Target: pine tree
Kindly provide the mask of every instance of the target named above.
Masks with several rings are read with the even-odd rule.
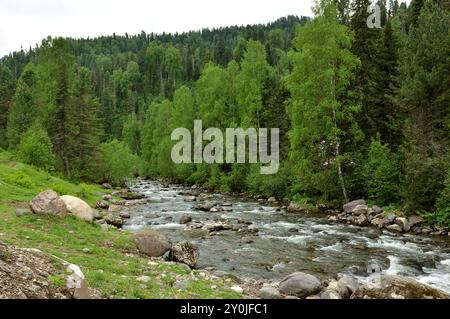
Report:
[[[447,171],[445,158],[449,151],[450,96],[449,81],[450,62],[448,58],[448,49],[449,43],[447,14],[431,0],[426,0],[416,25],[411,28],[403,54],[401,67],[402,85],[400,89],[398,104],[407,115],[404,132],[403,154],[405,158],[405,173],[403,181],[403,195],[409,209],[433,209],[435,201],[442,189]]]
[[[24,70],[18,82],[15,94],[13,98],[8,117],[7,132],[8,144],[10,149],[16,149],[20,142],[22,134],[33,124],[40,112],[42,102],[40,99],[39,93],[40,89],[38,76],[36,68],[33,64],[29,64]]]
[[[15,90],[16,82],[13,78],[12,74],[9,69],[3,66],[0,66],[0,148],[6,149],[8,147],[7,130],[8,115],[14,95]]]

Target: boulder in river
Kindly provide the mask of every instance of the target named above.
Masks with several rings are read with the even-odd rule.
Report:
[[[394,233],[401,233],[403,231],[402,227],[398,226],[400,225],[394,224],[392,225],[390,225],[386,227],[387,230]]]
[[[161,257],[171,249],[172,245],[169,239],[165,236],[157,231],[148,229],[144,229],[134,234],[133,239],[138,249],[141,253],[145,254],[150,257]]]
[[[294,295],[300,298],[305,298],[308,296],[317,294],[321,289],[321,284],[319,280],[315,277],[309,274],[301,272],[296,272],[284,278],[280,283],[280,292],[286,295]]]
[[[351,297],[351,299],[449,299],[450,295],[437,289],[418,282],[412,279],[399,276],[395,276],[382,274],[383,275],[376,276],[367,284],[358,288]]]
[[[88,222],[91,223],[94,221],[94,210],[84,201],[76,197],[68,195],[65,195],[60,197],[61,199],[65,204],[69,213],[77,218]]]
[[[181,216],[181,217],[179,221],[179,223],[183,225],[187,224],[192,221],[192,217],[185,215]]]
[[[315,207],[310,205],[306,205],[293,202],[291,202],[287,208],[287,211],[291,213],[317,213],[319,210]]]
[[[205,211],[209,212],[214,206],[215,205],[211,202],[205,202],[207,203],[197,205],[195,206],[194,207],[195,210]]]
[[[347,213],[351,213],[355,207],[357,207],[359,205],[366,205],[366,204],[365,200],[361,199],[360,200],[356,200],[348,203],[343,206],[343,210]]]
[[[45,214],[54,215],[62,217],[67,213],[67,208],[64,202],[56,192],[52,190],[47,190],[42,192],[32,199],[30,203],[30,207],[33,212],[37,214]]]
[[[173,246],[171,250],[170,257],[171,260],[176,262],[185,264],[191,268],[195,267],[197,263],[199,255],[199,248],[192,243],[188,242],[181,242]]]

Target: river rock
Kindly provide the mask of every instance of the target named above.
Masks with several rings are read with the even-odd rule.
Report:
[[[60,197],[61,199],[65,204],[69,213],[77,218],[88,222],[91,223],[94,221],[94,210],[84,201],[76,197],[68,195],[65,195]]]
[[[390,225],[391,224],[393,223],[389,220],[391,219],[384,218],[383,219],[382,218],[378,224],[378,226],[381,230],[381,228],[384,228]]]
[[[346,275],[344,276],[338,280],[338,283],[346,288],[350,297],[358,288],[359,284],[357,279],[353,277]]]
[[[176,262],[185,264],[191,268],[195,267],[197,263],[199,255],[199,248],[195,245],[189,242],[182,242],[178,243],[172,247],[170,257],[171,260]]]
[[[401,217],[397,217],[395,220],[395,224],[397,224],[403,231],[408,232],[410,230],[410,226],[406,218]]]
[[[381,268],[378,264],[369,264],[367,267],[367,272],[368,274],[381,273],[382,269]]]
[[[122,218],[125,219],[130,219],[131,217],[132,216],[128,213],[126,212],[122,212],[118,215]]]
[[[346,285],[343,283],[339,281],[334,281],[330,282],[321,295],[321,299],[348,299],[350,296],[349,292]]]
[[[408,218],[408,223],[411,228],[417,226],[421,225],[425,221],[422,217],[415,215],[413,215]]]
[[[412,279],[399,276],[388,275],[382,274],[374,278],[367,284],[358,288],[351,297],[351,299],[449,299],[450,295],[447,294],[437,289],[418,282]]]
[[[109,201],[113,200],[113,196],[109,194],[104,195],[102,198],[104,199],[102,200]]]
[[[106,201],[102,200],[101,201],[97,201],[96,206],[96,208],[102,209],[106,210],[109,209],[109,205]]]
[[[403,230],[399,225],[395,224],[391,225],[390,225],[386,227],[387,230],[394,233],[401,233]]]
[[[67,213],[67,208],[64,202],[57,193],[51,190],[46,190],[37,195],[30,203],[30,207],[33,212],[37,214],[45,214],[54,215],[62,217]]]
[[[278,203],[277,199],[274,197],[270,197],[267,201],[268,204],[274,205]]]
[[[195,211],[196,210],[205,211],[209,212],[214,206],[214,204],[210,202],[206,202],[208,203],[201,204],[194,206]]]
[[[366,204],[365,200],[361,199],[360,200],[356,200],[348,203],[343,206],[343,210],[347,213],[351,213],[355,207],[357,207],[359,205],[366,205]]]
[[[379,214],[383,212],[383,209],[376,205],[375,204],[372,208],[373,213],[378,215]]]
[[[179,223],[183,225],[187,224],[192,221],[192,217],[185,215],[181,216],[181,217],[179,221]]]
[[[279,287],[281,293],[288,295],[294,295],[300,298],[305,298],[308,296],[317,294],[321,288],[321,284],[319,280],[315,277],[311,275],[304,273],[300,272],[296,272],[284,278],[280,283]]]
[[[356,225],[363,226],[367,226],[369,223],[369,221],[366,215],[362,214],[357,217],[356,217],[355,221]]]
[[[281,295],[279,291],[275,288],[271,286],[267,286],[263,287],[259,290],[258,295],[261,299],[281,299]]]
[[[104,219],[107,224],[114,226],[119,228],[123,226],[124,223],[123,218],[121,218],[118,214],[112,213],[108,213],[105,217]]]
[[[184,201],[187,202],[193,202],[197,201],[197,200],[196,196],[186,196],[185,198],[184,196]]]
[[[141,253],[145,254],[150,257],[160,257],[162,256],[171,249],[172,245],[169,239],[157,231],[148,229],[144,229],[134,234],[133,239],[138,249]]]
[[[368,209],[367,205],[359,205],[352,209],[352,214],[356,216],[363,215],[367,215],[368,213]]]

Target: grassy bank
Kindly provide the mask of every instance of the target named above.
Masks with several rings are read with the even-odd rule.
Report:
[[[80,266],[86,276],[90,287],[98,289],[105,298],[240,298],[238,294],[228,289],[230,279],[209,279],[198,271],[192,271],[180,265],[153,261],[137,253],[130,233],[114,229],[102,230],[97,224],[91,225],[71,217],[61,218],[49,216],[34,215],[16,216],[15,212],[16,208],[26,208],[30,200],[39,192],[46,189],[52,189],[62,194],[70,194],[82,198],[92,206],[107,192],[97,185],[77,184],[71,183],[29,166],[13,161],[8,153],[0,152],[0,240],[19,247],[36,248]],[[171,286],[177,281],[186,282],[186,289],[178,290]],[[142,276],[149,276],[148,282],[142,282],[137,279]],[[60,280],[54,278],[55,284],[60,284]]]

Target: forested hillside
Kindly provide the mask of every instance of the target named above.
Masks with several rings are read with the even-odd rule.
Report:
[[[246,192],[300,201],[338,203],[362,197],[381,205],[397,207],[408,212],[428,212],[435,221],[450,224],[450,117],[448,12],[442,0],[412,0],[409,6],[393,1],[379,1],[382,11],[381,28],[367,28],[369,0],[324,0],[315,8],[315,19],[290,16],[266,25],[226,28],[179,34],[109,36],[93,39],[46,38],[39,47],[14,53],[0,59],[0,147],[14,152],[19,160],[70,179],[120,184],[134,174],[196,184],[220,190]],[[277,175],[261,175],[258,164],[174,164],[171,159],[172,142],[170,136],[173,129],[180,127],[193,129],[194,119],[202,119],[204,127],[247,127],[280,128],[281,166]]]

